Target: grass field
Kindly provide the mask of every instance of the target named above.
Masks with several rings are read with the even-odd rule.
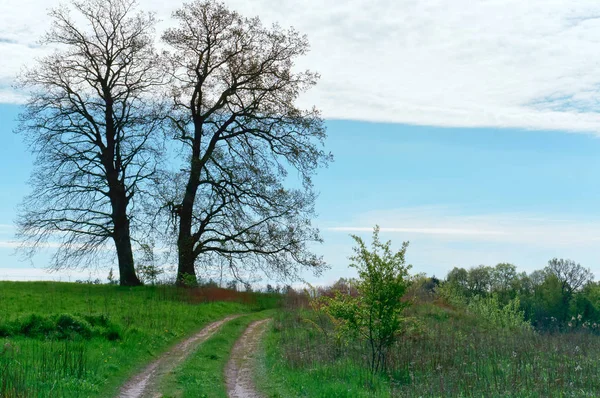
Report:
[[[227,323],[163,380],[161,387],[166,397],[226,397],[223,371],[234,343],[252,321],[269,317],[275,318],[260,349],[256,385],[268,397],[527,397],[595,397],[600,389],[600,346],[597,335],[583,330],[570,333],[540,333],[530,330],[506,330],[491,326],[473,315],[440,303],[417,303],[406,313],[416,322],[392,347],[386,373],[371,374],[366,362],[367,348],[362,342],[339,339],[329,319],[295,302],[284,309],[275,310],[280,298],[275,295],[238,293],[220,289],[178,289],[168,286],[125,288],[116,286],[37,282],[0,282],[0,397],[113,397],[126,379],[173,344],[209,323],[234,313],[243,315]]]
[[[599,337],[591,333],[582,332],[572,333],[542,334],[531,331],[510,332],[492,328],[469,315],[431,304],[418,304],[410,312],[419,321],[420,326],[400,339],[391,352],[387,374],[371,376],[365,362],[366,348],[357,343],[344,344],[337,341],[333,332],[327,335],[318,331],[312,322],[321,322],[313,312],[305,310],[279,312],[265,342],[266,350],[263,358],[260,385],[269,397],[505,397],[596,397],[600,388],[600,362],[596,361],[600,354]]]
[[[246,313],[276,306],[278,298],[274,295],[237,293],[218,289],[177,289],[167,286],[124,288],[116,286],[43,282],[0,282],[0,397],[112,397],[127,378],[178,340],[207,324],[233,313]]]

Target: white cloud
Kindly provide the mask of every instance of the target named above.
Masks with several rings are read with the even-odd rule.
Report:
[[[23,243],[18,241],[12,240],[3,240],[5,241],[0,241],[0,248],[11,248],[15,249],[23,247],[28,247],[32,245],[27,245],[23,246]],[[39,248],[52,249],[56,249],[61,247],[61,244],[58,242],[44,242],[39,245]]]
[[[379,225],[382,233],[396,233],[408,237],[412,236],[419,240],[425,237],[441,241],[490,242],[506,244],[526,244],[532,247],[548,248],[557,246],[568,247],[597,246],[600,241],[600,220],[596,219],[572,217],[567,216],[558,218],[535,214],[508,213],[500,214],[482,214],[466,215],[450,208],[438,207],[419,207],[407,209],[395,209],[369,212],[358,215],[346,225],[326,226],[325,230],[333,232],[343,232],[362,233],[372,231],[375,224]]]
[[[5,232],[10,232],[14,231],[14,225],[12,224],[0,224],[0,233]]]
[[[455,228],[413,228],[391,227],[380,228],[380,232],[390,232],[394,233],[398,232],[407,233],[431,235],[500,235],[505,234],[505,232],[488,230],[469,229]],[[347,232],[369,232],[373,231],[373,227],[330,227],[326,229],[330,231]]]
[[[597,38],[600,34],[600,3],[594,0],[495,0],[474,2],[465,0],[444,1],[436,0],[355,0],[344,2],[329,0],[259,0],[255,1],[229,0],[227,4],[248,16],[258,15],[267,23],[278,21],[283,26],[291,25],[309,35],[312,51],[297,67],[314,69],[323,75],[319,85],[302,99],[303,104],[315,104],[324,111],[325,117],[447,126],[488,126],[599,132],[600,114],[596,114],[600,79],[600,52]],[[0,71],[0,81],[12,78],[21,66],[43,50],[34,47],[35,41],[49,26],[45,11],[59,1],[31,0],[7,0],[0,3],[0,56],[4,63]],[[156,11],[163,21],[169,21],[169,14],[179,3],[143,0],[142,7]],[[23,99],[0,85],[0,101],[15,102]]]
[[[341,277],[355,277],[354,269],[348,267],[354,241],[347,235],[351,233],[363,237],[369,244],[373,226],[380,225],[381,240],[391,240],[394,248],[399,249],[402,241],[410,241],[406,261],[414,265],[413,272],[423,272],[443,278],[454,266],[469,267],[481,264],[492,265],[502,262],[510,262],[517,265],[519,271],[530,271],[543,268],[549,259],[555,257],[572,259],[591,269],[600,279],[600,265],[597,260],[600,255],[600,219],[570,215],[548,216],[543,214],[511,213],[468,214],[464,209],[442,206],[423,207],[379,210],[358,214],[343,222],[321,224],[325,244],[315,248],[332,267],[320,278],[314,278],[308,272],[305,277],[310,281],[331,283]]]
[[[52,281],[73,282],[77,280],[94,280],[97,278],[105,280],[108,273],[108,270],[103,269],[83,271],[63,270],[59,272],[51,272],[44,269],[36,268],[0,267],[0,280],[21,281]]]

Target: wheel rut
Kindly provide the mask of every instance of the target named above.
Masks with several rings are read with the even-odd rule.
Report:
[[[218,321],[211,323],[190,337],[179,343],[163,354],[147,366],[139,373],[135,375],[124,384],[117,396],[120,398],[160,398],[162,395],[158,389],[159,384],[163,376],[174,369],[178,365],[186,359],[194,350],[199,345],[216,333],[223,324],[240,316],[241,315],[232,315]]]
[[[253,380],[253,372],[256,367],[256,354],[262,337],[267,329],[267,325],[271,318],[252,322],[235,344],[231,352],[229,360],[225,369],[225,374],[227,393],[230,398],[262,398],[263,396],[257,392]]]

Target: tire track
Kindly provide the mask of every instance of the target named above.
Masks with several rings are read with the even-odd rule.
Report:
[[[191,354],[197,346],[205,341],[213,335],[223,324],[240,316],[241,315],[232,315],[208,325],[192,336],[186,339],[175,346],[155,360],[140,372],[127,381],[121,389],[117,397],[122,398],[136,398],[149,397],[156,398],[162,396],[158,390],[158,386],[163,376],[167,373],[171,371]]]
[[[261,338],[267,329],[267,323],[271,320],[270,318],[251,323],[235,344],[231,352],[230,357],[225,370],[225,376],[228,396],[231,398],[260,398],[263,396],[256,391],[253,381],[253,371],[255,368],[255,355],[259,345]]]

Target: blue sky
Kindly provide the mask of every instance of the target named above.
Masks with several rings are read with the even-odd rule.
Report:
[[[446,128],[346,121],[330,121],[328,146],[336,156],[336,162],[315,180],[321,194],[318,202],[319,222],[327,242],[323,251],[334,269],[325,276],[333,280],[344,267],[351,243],[347,233],[356,233],[368,237],[367,229],[378,223],[383,229],[383,236],[399,245],[402,240],[411,240],[407,259],[413,263],[415,271],[444,276],[452,266],[471,266],[509,261],[528,271],[540,268],[552,257],[570,257],[599,272],[597,261],[600,241],[598,206],[600,202],[600,186],[598,179],[600,168],[600,140],[594,136],[559,132],[488,128]]]
[[[408,257],[415,271],[442,276],[455,265],[470,266],[508,261],[527,271],[543,267],[553,256],[571,258],[591,268],[600,277],[600,140],[600,85],[598,39],[600,35],[600,4],[597,0],[495,0],[476,2],[466,0],[440,1],[336,0],[225,0],[226,4],[246,16],[258,15],[265,24],[276,22],[307,34],[312,50],[295,64],[299,69],[309,68],[322,74],[319,83],[297,101],[301,107],[317,106],[323,113],[330,131],[327,146],[337,160],[316,178],[318,220],[326,244],[315,248],[333,266],[320,281],[324,284],[349,275],[347,265],[352,243],[348,233],[367,235],[375,224],[382,226],[382,235],[400,246],[401,240],[411,240]],[[26,193],[32,158],[11,129],[24,95],[11,87],[22,66],[53,50],[36,42],[49,26],[48,9],[59,5],[60,0],[7,0],[0,2],[0,115],[2,190],[0,205],[0,277],[40,278],[42,271],[9,255],[13,252],[12,229],[16,206]],[[157,12],[159,33],[170,24],[169,14],[181,3],[156,0],[139,0],[143,9]],[[64,272],[56,276],[64,279],[86,277],[86,272]],[[34,265],[44,267],[48,256],[39,256]],[[305,279],[316,282],[308,273]]]
[[[321,230],[326,243],[315,248],[332,267],[319,280],[306,273],[307,281],[326,283],[352,274],[347,265],[353,243],[348,234],[353,233],[369,238],[372,226],[380,224],[383,238],[392,240],[397,247],[405,240],[411,240],[407,260],[414,265],[414,271],[443,276],[455,265],[466,267],[508,261],[527,271],[543,267],[552,256],[569,257],[599,272],[600,217],[597,209],[600,202],[600,140],[592,135],[547,131],[488,128],[447,128],[336,120],[327,121],[329,136],[326,147],[335,154],[335,162],[318,174],[314,183],[320,194],[317,203],[318,218],[315,222]],[[3,172],[2,194],[0,204],[0,278],[30,279],[51,277],[65,280],[88,276],[88,272],[64,272],[47,276],[42,269],[48,262],[47,254],[34,259],[34,267],[14,256],[12,228],[16,207],[28,190],[27,181],[33,160],[18,136],[12,133],[19,109],[18,105],[0,105],[0,131],[5,143],[0,149],[0,168]]]

